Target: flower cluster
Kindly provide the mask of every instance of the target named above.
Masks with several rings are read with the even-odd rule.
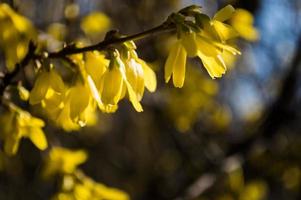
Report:
[[[23,137],[28,138],[33,142],[35,146],[41,150],[45,150],[48,146],[46,138],[42,129],[45,125],[43,120],[34,117],[29,113],[16,106],[12,104],[9,104],[8,107],[9,110],[1,115],[0,120],[0,138],[4,140],[4,151],[9,155],[17,154],[16,153],[18,149],[20,141]]]
[[[36,39],[36,32],[34,28],[29,20],[13,11],[7,4],[1,2],[0,7],[0,46],[4,51],[6,59],[6,64],[9,71],[13,70],[16,63],[20,62],[23,59],[27,52],[28,46],[29,41]]]
[[[95,121],[95,111],[97,107],[102,111],[107,113],[111,113],[116,111],[118,107],[118,102],[127,95],[136,111],[141,112],[143,109],[140,103],[144,93],[145,87],[151,92],[155,91],[156,87],[156,78],[155,74],[149,66],[141,59],[137,56],[135,44],[131,41],[121,45],[120,50],[114,49],[109,51],[108,60],[103,53],[98,51],[89,52],[82,54],[78,54],[70,56],[70,60],[75,64],[76,68],[75,79],[70,85],[66,84],[55,68],[51,64],[47,69],[41,68],[38,72],[34,87],[31,91],[29,101],[32,106],[38,104],[43,107],[47,115],[66,131],[75,130],[87,124],[93,124]]]
[[[118,189],[109,187],[101,183],[96,182],[82,173],[81,171],[77,170],[75,174],[71,175],[66,175],[62,178],[62,182],[61,189],[51,200],[128,200],[130,199],[129,195],[122,191]]]
[[[235,11],[233,7],[229,5],[217,12],[213,18],[211,19],[206,15],[201,12],[201,8],[197,7],[190,7],[185,10],[183,10],[178,14],[172,15],[170,19],[177,25],[177,29],[178,39],[172,47],[166,62],[165,65],[165,81],[168,82],[172,76],[174,85],[177,87],[182,87],[185,79],[186,57],[199,57],[207,71],[212,78],[220,77],[226,72],[226,65],[223,56],[223,52],[227,51],[235,55],[240,54],[239,51],[227,43],[228,40],[238,36],[237,31],[229,25],[224,23],[224,21],[229,20]],[[187,20],[187,17],[193,17],[192,20]]]
[[[62,181],[61,180],[60,190],[57,194],[53,196],[52,200],[92,200],[90,199],[100,200],[104,199],[109,200],[128,200],[129,196],[124,192],[118,189],[108,187],[103,184],[95,182],[95,181],[85,175],[82,171],[78,169],[78,166],[86,161],[88,156],[86,152],[82,150],[71,150],[61,147],[53,147],[50,151],[48,155],[45,160],[43,171],[43,178],[49,178],[57,175],[61,177]]]

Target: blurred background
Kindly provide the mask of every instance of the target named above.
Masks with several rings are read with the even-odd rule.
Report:
[[[248,10],[254,16],[254,24],[260,35],[256,41],[241,39],[234,41],[243,53],[236,59],[229,59],[229,71],[220,79],[212,80],[197,59],[190,59],[184,87],[180,89],[164,83],[163,68],[167,56],[170,39],[167,34],[141,40],[137,42],[139,56],[149,63],[157,73],[158,87],[154,94],[146,93],[142,102],[145,111],[137,114],[127,101],[121,101],[118,112],[109,115],[99,113],[97,125],[85,128],[78,132],[66,133],[50,125],[46,127],[47,137],[51,143],[73,149],[85,149],[89,155],[87,162],[80,166],[86,175],[111,187],[119,188],[126,192],[135,200],[180,200],[184,199],[205,200],[265,200],[288,200],[301,199],[301,54],[301,0],[295,0],[145,0],[13,0],[0,1],[7,3],[21,14],[29,18],[40,31],[38,39],[46,41],[48,50],[56,50],[61,42],[82,41],[93,44],[103,39],[105,32],[111,29],[118,29],[123,34],[134,34],[163,23],[170,13],[192,4],[202,5],[204,12],[211,16],[219,9],[228,4]],[[58,190],[56,180],[45,182],[40,179],[40,175],[44,153],[35,148],[29,141],[23,140],[18,155],[9,158],[0,151],[0,199],[50,199]],[[95,30],[89,30],[83,22],[92,23],[86,16],[101,20],[103,26],[94,25]],[[4,63],[2,54],[0,64]]]

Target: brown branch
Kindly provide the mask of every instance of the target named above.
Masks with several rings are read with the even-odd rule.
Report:
[[[124,37],[111,39],[105,40],[97,44],[81,48],[75,48],[77,47],[72,48],[68,48],[68,46],[60,51],[58,52],[49,53],[48,56],[50,58],[60,58],[68,55],[86,52],[88,51],[99,50],[103,50],[107,48],[112,45],[117,44],[123,43],[127,41],[144,39],[142,38],[153,36],[157,34],[175,30],[175,26],[172,24],[163,23],[163,24],[148,30],[132,35]]]
[[[104,50],[110,46],[126,42],[126,41],[137,40],[156,35],[162,33],[169,32],[175,30],[175,26],[171,23],[164,22],[163,24],[142,32],[128,36],[119,38],[106,39],[101,42],[97,44],[81,48],[78,48],[74,46],[66,46],[61,50],[57,52],[46,52],[35,54],[36,46],[30,41],[28,52],[24,59],[19,63],[15,67],[13,71],[5,73],[1,79],[0,86],[0,97],[3,97],[4,92],[7,86],[11,84],[14,79],[19,73],[30,61],[34,59],[51,58],[64,58],[69,55],[90,51],[97,50]]]

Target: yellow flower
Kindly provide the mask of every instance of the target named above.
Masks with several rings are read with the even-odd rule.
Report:
[[[63,107],[59,111],[54,121],[65,130],[68,131],[77,130],[81,127],[88,125],[92,125],[96,123],[96,116],[95,111],[96,105],[91,97],[90,92],[88,86],[79,81],[75,85],[69,88],[66,93],[66,97],[63,101]]]
[[[197,42],[199,51],[198,52],[198,56],[201,60],[204,66],[211,77],[212,78],[220,77],[225,73],[227,68],[223,57],[224,56],[223,51],[227,51],[234,55],[240,54],[240,52],[231,46],[214,41],[208,38],[202,37],[204,36],[199,35],[197,38]]]
[[[253,25],[254,21],[254,18],[250,12],[246,10],[242,9],[237,9],[234,13],[234,14],[230,20],[230,23],[235,29],[239,34],[242,37],[247,40],[251,41],[255,41],[259,39],[259,34],[257,30]]]
[[[115,58],[115,60],[111,60],[110,66],[108,70],[105,72],[101,78],[101,80],[99,90],[100,95],[101,93],[101,98],[102,104],[99,105],[101,109],[105,112],[111,113],[116,111],[118,107],[118,103],[122,97],[123,85],[124,83],[121,70],[123,70],[119,68],[123,68],[124,71],[124,65],[119,59],[119,63]]]
[[[74,172],[80,164],[84,163],[87,159],[87,154],[85,151],[81,150],[77,150],[75,151],[71,150],[61,147],[53,147],[49,153],[49,154],[45,162],[45,165],[43,171],[43,175],[46,179],[47,178],[53,175],[60,174],[69,174],[74,173]]]
[[[116,49],[113,53],[109,68],[102,77],[99,91],[100,91],[102,102],[104,104],[99,107],[105,112],[112,112],[116,111],[118,102],[123,98],[126,93],[127,93],[130,101],[137,112],[143,111],[141,104],[139,102],[142,96],[141,89],[142,86],[147,85],[152,92],[155,88],[154,75],[149,67],[140,59],[136,58],[136,60],[129,61],[126,66],[121,59],[118,51]],[[147,80],[144,85],[141,80],[142,69],[146,69]]]
[[[91,52],[86,52],[84,56],[86,76],[90,75],[92,79],[95,83],[97,85],[99,85],[101,77],[107,69],[109,65],[109,60],[104,57],[106,56],[98,51],[93,51]],[[85,74],[85,72],[82,71],[83,74]]]
[[[4,141],[4,149],[7,154],[11,155],[16,154],[19,146],[20,140],[24,137],[28,138],[32,141],[35,146],[41,150],[45,150],[48,146],[46,138],[42,129],[45,125],[43,120],[36,118],[32,116],[27,112],[19,108],[12,104],[9,104],[9,111],[1,116],[0,120],[1,128],[1,132],[0,136]]]
[[[238,34],[236,30],[231,26],[222,22],[228,20],[232,17],[235,12],[235,9],[230,5],[228,5],[217,12],[214,16],[210,23],[211,23],[218,35],[222,42],[238,36]]]
[[[86,35],[90,36],[94,36],[98,34],[103,33],[110,27],[111,22],[108,16],[107,17],[104,13],[98,12],[92,12],[92,13],[84,17],[81,22],[80,26]]]
[[[61,182],[62,182],[60,191],[51,199],[56,200],[70,200],[68,199],[77,200],[128,200],[130,199],[128,194],[116,188],[112,188],[104,185],[104,184],[96,182],[87,176],[82,172],[80,170],[76,170],[72,175],[64,175]]]
[[[38,75],[33,88],[30,94],[29,102],[33,105],[38,104],[42,106],[48,117],[54,121],[57,125],[61,127],[66,131],[78,130],[81,126],[82,127],[86,125],[91,125],[95,124],[96,120],[95,109],[95,104],[88,83],[89,81],[77,80],[77,83],[73,86],[67,88],[59,74],[55,70],[53,67],[49,71],[41,69]],[[90,78],[91,80],[90,82],[94,84],[91,77],[91,76],[87,74],[85,68],[81,68],[81,73],[85,73],[85,77]],[[93,71],[95,72],[93,76],[99,75],[99,70],[97,69]],[[94,62],[93,58],[92,58],[89,65]],[[95,65],[96,68],[99,66]],[[73,58],[77,58],[76,56]]]
[[[94,100],[103,112],[111,113],[116,111],[118,107],[118,103],[127,93],[131,103],[139,113],[143,110],[140,102],[143,96],[145,86],[150,92],[154,92],[156,88],[156,76],[152,69],[141,59],[137,55],[135,51],[136,47],[134,43],[131,41],[122,44],[124,48],[121,52],[127,56],[121,57],[118,50],[111,51],[111,57],[110,61],[105,58],[104,54],[97,51],[89,52],[82,54],[77,54],[70,57],[74,63],[78,66],[84,86],[82,88],[83,93],[87,96],[91,96],[93,99],[90,104],[94,105]],[[87,103],[83,103],[82,100],[78,99],[76,104],[82,104],[79,108],[86,107]],[[71,106],[70,109],[66,111],[65,115],[70,112],[73,112]],[[86,97],[83,102],[89,102]],[[89,95],[87,92],[87,87],[89,90]],[[74,119],[74,116],[70,117]],[[78,112],[78,110],[74,112]]]
[[[146,64],[146,62],[139,58],[135,50],[136,46],[132,49],[127,49],[126,54],[127,56],[123,58],[125,65],[126,73],[126,77],[129,83],[132,87],[137,97],[138,102],[139,100],[140,102],[142,98],[144,93],[144,88],[146,87],[150,92],[154,92],[156,89],[156,76],[152,69]]]
[[[105,57],[103,54],[97,51],[92,51],[94,52],[88,52],[83,55],[84,54],[77,54],[70,57],[73,61],[79,68],[80,73],[85,85],[87,85],[89,90],[90,95],[97,103],[99,107],[103,110],[103,103],[100,96],[99,90],[101,85],[101,81],[102,77],[107,70],[110,62]]]
[[[170,79],[171,75],[173,76],[173,83],[175,86],[180,88],[183,87],[184,82],[185,78],[186,65],[186,61],[187,53],[184,47],[181,42],[181,40],[178,40],[171,49],[169,55],[165,64],[165,80],[167,83]]]
[[[82,84],[78,83],[78,84],[70,88],[67,95],[67,99],[68,103],[66,103],[66,106],[70,106],[70,118],[74,121],[85,124],[86,120],[84,115],[84,111],[88,108],[90,102],[90,98],[89,89]]]
[[[6,64],[9,71],[13,70],[16,63],[21,61],[27,53],[29,41],[31,40],[35,40],[36,36],[36,31],[29,20],[15,12],[8,5],[4,3],[0,3],[0,45],[4,50],[5,55],[6,59]]]
[[[40,70],[38,74],[33,88],[30,93],[29,102],[29,103],[33,105],[41,103],[43,107],[51,106],[55,108],[55,107],[59,107],[59,102],[54,102],[50,100],[50,102],[46,101],[53,98],[51,97],[60,96],[64,96],[65,92],[65,86],[63,81],[59,74],[56,72],[54,68],[52,68],[48,71],[43,69]]]
[[[126,76],[133,89],[136,94],[138,102],[139,101],[141,101],[144,91],[144,76],[142,67],[135,59],[131,58],[130,59],[125,61],[126,71]]]
[[[195,17],[195,26],[190,27],[190,24],[185,24],[185,22],[179,21],[184,24],[177,25],[178,37],[178,41],[173,45],[171,49],[165,65],[165,81],[168,82],[172,76],[175,87],[183,87],[185,76],[185,72],[186,58],[196,56],[200,58],[206,70],[212,78],[220,77],[226,72],[226,65],[223,56],[227,55],[222,52],[227,51],[234,55],[240,54],[240,52],[233,47],[227,44],[227,40],[237,36],[237,33],[231,26],[224,23],[223,22],[229,19],[234,14],[234,8],[231,6],[227,6],[222,9],[211,19],[206,15],[198,13]],[[196,25],[201,30],[194,30]]]

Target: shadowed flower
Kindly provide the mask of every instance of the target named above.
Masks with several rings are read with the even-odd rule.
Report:
[[[23,137],[28,138],[32,141],[35,146],[41,150],[45,150],[48,146],[46,138],[42,129],[45,125],[43,120],[34,117],[29,113],[19,108],[12,104],[9,104],[9,111],[1,115],[0,121],[0,125],[1,129],[0,136],[4,141],[4,148],[5,152],[9,155],[13,155],[17,152],[19,145],[20,141]]]
[[[78,166],[79,165],[83,163],[87,160],[87,154],[85,151],[81,150],[74,150],[76,151],[71,150],[61,147],[53,147],[50,151],[48,156],[46,159],[43,171],[43,177],[48,178],[53,175],[60,174],[69,174],[74,173],[74,172]]]

